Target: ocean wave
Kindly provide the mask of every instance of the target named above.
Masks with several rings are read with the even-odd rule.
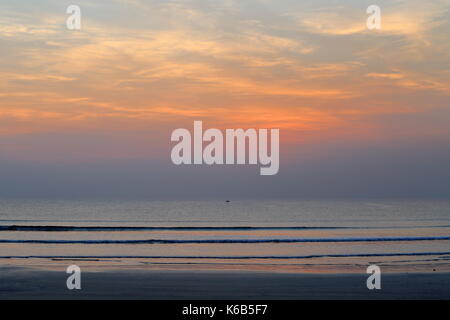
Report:
[[[345,229],[350,229],[354,227],[332,227],[320,226],[316,227],[302,226],[263,226],[259,227],[255,226],[207,226],[203,227],[191,226],[156,226],[152,227],[138,226],[56,226],[14,225],[0,225],[0,231],[62,231],[66,232],[69,231],[161,231],[168,230],[189,231],[228,230],[232,231],[251,230],[322,230]]]
[[[332,227],[334,226],[80,226],[36,225],[0,225],[0,231],[23,231],[46,232],[69,232],[73,231],[92,232],[103,232],[140,231],[221,231],[246,231],[269,230],[331,230],[348,229],[352,230],[371,229],[394,229],[437,228],[450,228],[450,225],[424,226],[340,226]]]
[[[260,259],[271,259],[275,260],[294,259],[332,258],[367,257],[384,257],[407,256],[443,256],[450,255],[450,252],[405,252],[407,253],[399,252],[393,253],[366,253],[344,254],[319,254],[313,255],[291,256],[278,256],[274,255],[268,256],[141,256],[119,255],[95,256],[52,256],[40,255],[18,256],[0,256],[0,259],[76,259],[210,259],[237,260]]]
[[[428,236],[426,237],[365,237],[359,238],[355,237],[347,238],[293,238],[261,239],[180,239],[154,239],[120,240],[49,240],[27,239],[0,239],[0,243],[23,243],[46,244],[225,244],[230,243],[234,244],[261,243],[327,243],[331,242],[335,243],[344,242],[392,242],[415,241],[441,241],[450,240],[450,236]]]

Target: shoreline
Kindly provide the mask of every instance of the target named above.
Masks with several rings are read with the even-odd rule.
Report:
[[[0,300],[23,299],[39,300],[48,299],[132,299],[165,300],[268,300],[329,299],[334,300],[389,299],[450,299],[450,272],[418,273],[384,273],[381,278],[381,290],[368,290],[366,286],[367,274],[318,274],[266,272],[220,271],[181,271],[135,270],[86,271],[81,273],[81,290],[67,290],[66,281],[69,276],[64,269],[60,271],[48,271],[18,267],[0,267],[1,276],[0,287]]]

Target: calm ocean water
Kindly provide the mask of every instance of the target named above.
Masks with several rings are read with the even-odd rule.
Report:
[[[119,268],[124,267],[184,269],[228,269],[333,272],[353,271],[370,263],[376,263],[393,271],[417,271],[449,270],[450,254],[450,201],[396,201],[390,200],[342,201],[94,201],[9,200],[0,200],[0,265],[52,266],[71,261],[101,268]]]

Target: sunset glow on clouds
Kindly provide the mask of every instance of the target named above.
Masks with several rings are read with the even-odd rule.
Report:
[[[235,1],[153,1],[135,0],[97,1],[29,1],[1,1],[0,6],[0,142],[3,159],[33,160],[37,146],[48,151],[44,158],[57,161],[51,151],[58,148],[47,135],[83,137],[71,146],[74,153],[83,156],[84,139],[108,136],[112,145],[114,140],[128,139],[127,148],[104,153],[104,158],[127,156],[140,158],[144,148],[146,157],[167,158],[168,133],[173,129],[192,125],[193,120],[203,120],[206,126],[225,128],[273,127],[282,129],[281,145],[299,149],[303,144],[354,141],[361,143],[377,140],[425,138],[439,141],[450,138],[450,24],[450,1],[377,1],[382,10],[382,30],[367,30],[366,25],[368,1],[277,1],[263,0]],[[82,29],[70,32],[65,26],[67,6],[75,2],[82,9]]]

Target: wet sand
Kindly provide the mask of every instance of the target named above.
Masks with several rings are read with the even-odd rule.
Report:
[[[368,290],[366,286],[367,274],[298,274],[286,273],[203,271],[143,271],[129,270],[123,271],[83,272],[81,278],[81,290],[68,290],[66,286],[67,275],[64,270],[52,271],[13,267],[0,267],[0,299],[166,299],[187,300],[206,299],[210,300],[223,299],[231,300],[250,299],[254,300],[285,299],[291,300],[296,299],[450,299],[450,273],[397,273],[383,274],[381,280],[381,290]]]

